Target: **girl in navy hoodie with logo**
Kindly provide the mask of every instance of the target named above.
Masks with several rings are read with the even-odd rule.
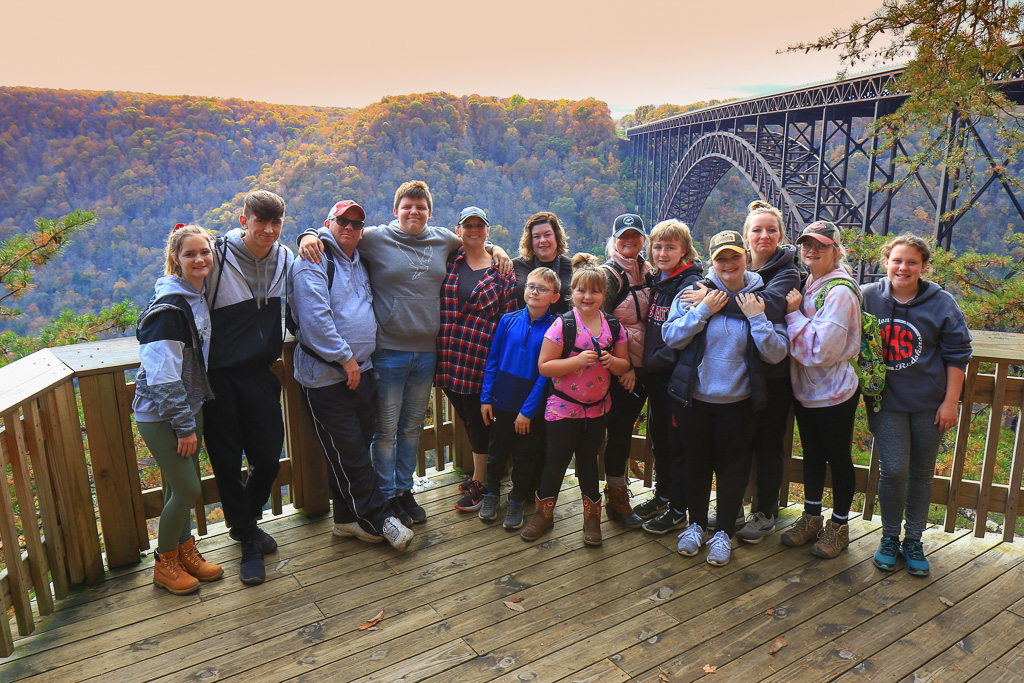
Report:
[[[971,336],[963,315],[952,296],[933,283],[922,279],[931,256],[931,250],[921,237],[905,234],[890,240],[880,252],[887,277],[863,287],[864,309],[878,317],[882,333],[887,373],[879,411],[868,410],[868,421],[879,452],[879,491],[883,537],[872,561],[882,571],[894,571],[899,557],[904,558],[906,570],[913,575],[926,576],[930,569],[920,540],[927,521],[935,464],[943,432],[956,424],[959,399],[966,367],[972,357]],[[900,544],[900,524],[905,518],[905,536]]]

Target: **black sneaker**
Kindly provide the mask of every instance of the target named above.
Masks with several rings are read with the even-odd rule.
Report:
[[[651,533],[661,535],[677,529],[683,529],[688,526],[686,513],[676,513],[670,508],[659,516],[649,520],[643,524],[643,529]]]
[[[389,500],[390,507],[394,516],[407,528],[412,527],[413,523],[412,517],[410,515],[403,506],[398,496],[397,496],[390,499]]]
[[[275,539],[268,533],[257,527],[257,535],[260,542],[263,555],[269,555],[274,553],[278,550],[278,545]],[[229,535],[234,541],[242,542],[242,538],[238,534],[235,529],[231,529]]]
[[[403,491],[395,495],[399,501],[402,507],[411,519],[413,523],[422,523],[426,521],[427,516],[424,508],[417,503],[411,491]],[[399,519],[405,524],[404,520]]]
[[[487,493],[481,482],[473,480],[459,487],[463,495],[455,504],[455,508],[461,511],[470,512],[479,510]]]
[[[265,580],[266,576],[263,553],[260,540],[256,538],[242,542],[242,553],[239,578],[243,584],[250,585],[255,585],[262,584]]]
[[[633,508],[634,513],[642,519],[646,520],[661,514],[668,508],[668,501],[661,499],[656,493],[648,500]]]

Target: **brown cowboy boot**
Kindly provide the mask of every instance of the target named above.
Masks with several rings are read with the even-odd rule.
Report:
[[[605,509],[609,520],[617,522],[628,528],[634,529],[642,527],[643,521],[633,510],[629,503],[629,490],[625,484],[617,485],[606,484],[604,491],[605,497]]]
[[[166,553],[155,553],[154,558],[154,584],[165,588],[173,594],[182,595],[189,594],[199,589],[199,581],[185,571],[179,562],[179,552],[176,548]]]
[[[521,537],[526,541],[533,541],[537,539],[545,532],[553,526],[553,510],[558,497],[551,497],[542,499],[535,493],[536,503],[535,512],[529,524],[525,527],[521,533]]]
[[[584,495],[583,498],[584,512],[583,519],[584,543],[589,546],[601,546],[602,540],[600,525],[601,521],[601,501],[593,501]]]

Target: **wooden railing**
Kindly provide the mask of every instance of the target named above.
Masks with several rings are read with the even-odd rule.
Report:
[[[158,517],[162,507],[161,489],[142,490],[130,410],[135,385],[126,381],[125,372],[138,366],[137,344],[132,338],[43,350],[0,369],[0,462],[13,486],[0,485],[0,532],[7,568],[0,577],[0,606],[7,614],[12,608],[19,634],[32,633],[36,617],[49,614],[74,584],[97,582],[106,567],[112,569],[139,563],[142,553],[151,547],[146,521]],[[1005,408],[1024,406],[1024,379],[1010,376],[1010,366],[1024,364],[1024,335],[975,333],[975,358],[969,369],[950,476],[936,476],[932,501],[946,505],[946,529],[952,530],[958,507],[977,509],[976,534],[983,534],[989,513],[1005,513],[1004,538],[1011,541],[1015,520],[1022,512],[1021,480],[1024,467],[1024,441],[1019,419],[1009,473],[1000,482],[995,478],[998,438]],[[285,486],[290,504],[310,517],[329,511],[330,501],[325,465],[291,371],[292,344],[286,344],[284,357],[273,366],[284,387],[283,406],[286,431],[285,456],[270,504],[274,514],[282,513]],[[429,420],[421,438],[418,469],[424,475],[427,451],[434,451],[433,466],[441,470],[451,463],[469,470],[472,454],[463,429],[435,390],[430,414],[443,417]],[[969,421],[978,405],[991,406],[981,480],[963,480]],[[858,467],[858,491],[866,494],[865,516],[871,515],[877,492],[877,455],[869,467]],[[632,445],[633,471],[651,484],[651,450],[647,439],[636,435]],[[205,505],[220,501],[213,476],[205,476],[196,505],[198,534],[207,533]],[[787,459],[782,499],[788,498],[789,483],[802,481],[799,456]],[[14,641],[9,620],[0,618],[0,657],[12,654]],[[985,363],[995,364],[992,374],[978,372]],[[23,528],[21,541],[17,528],[19,520]]]

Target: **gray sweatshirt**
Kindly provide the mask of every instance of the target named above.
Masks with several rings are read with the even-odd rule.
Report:
[[[376,328],[369,280],[358,249],[349,259],[337,244],[329,228],[320,228],[317,235],[334,257],[334,277],[328,292],[327,258],[317,264],[301,259],[295,259],[288,275],[287,294],[292,311],[299,324],[296,340],[311,349],[324,360],[343,364],[354,358],[359,363],[360,371],[365,372],[372,368],[370,357],[375,348]],[[297,345],[294,358],[294,377],[304,387],[323,387],[347,380],[347,375],[336,367],[313,359]]]

